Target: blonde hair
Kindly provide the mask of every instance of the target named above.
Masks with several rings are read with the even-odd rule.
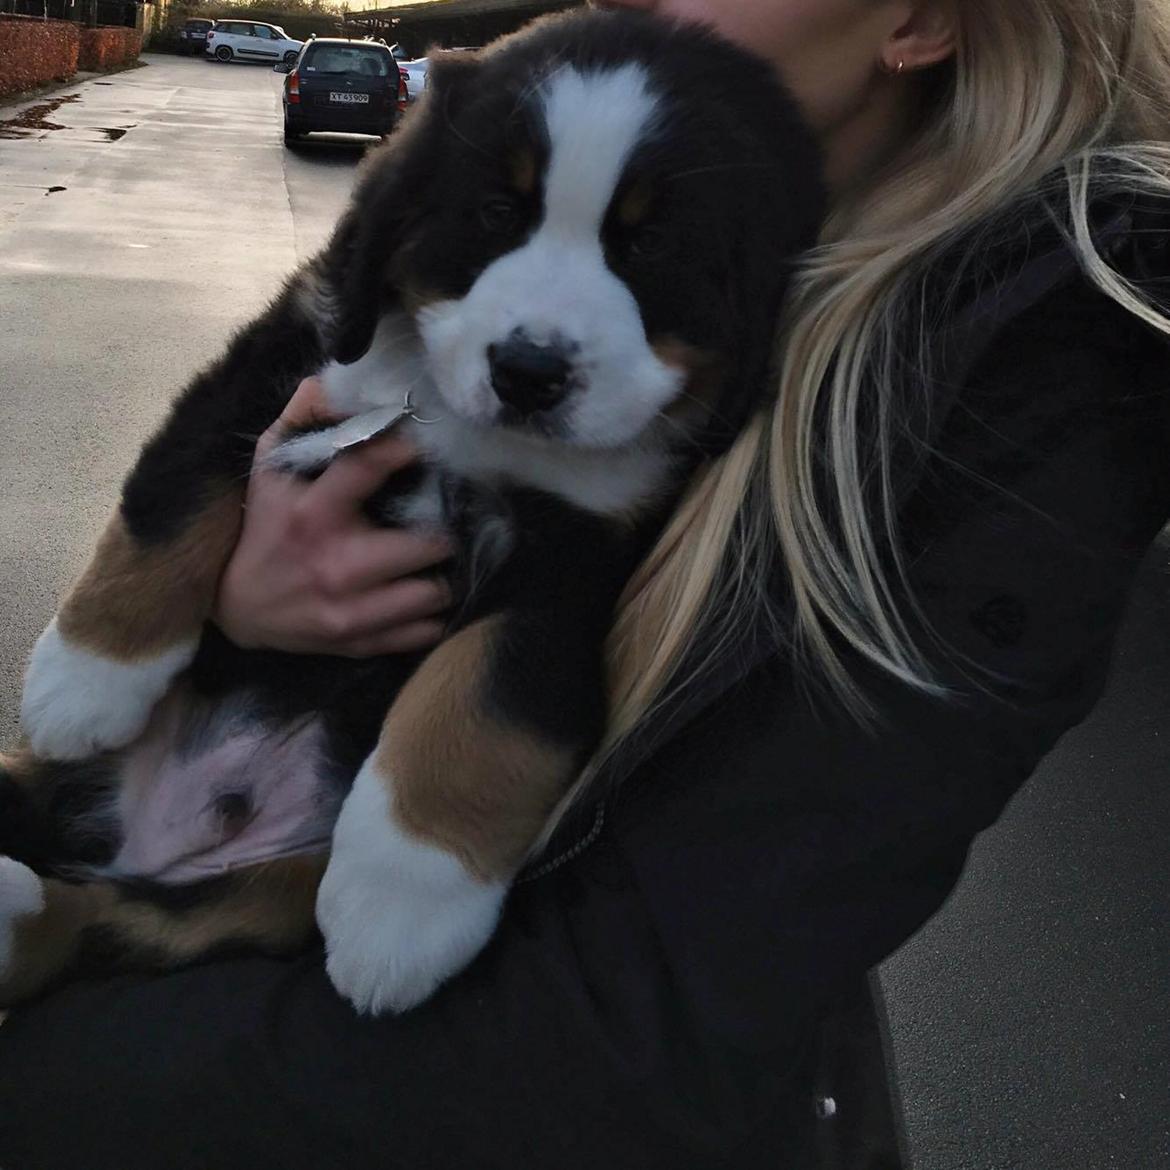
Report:
[[[742,624],[769,612],[768,570],[778,551],[789,582],[792,648],[850,709],[862,717],[868,708],[837,647],[843,647],[913,687],[934,688],[932,673],[899,600],[902,581],[890,440],[897,411],[896,372],[907,345],[905,306],[928,262],[942,246],[963,239],[975,248],[980,226],[1046,186],[1061,202],[1082,267],[1096,285],[1122,306],[1169,333],[1170,323],[1099,256],[1089,232],[1088,206],[1104,173],[1118,188],[1170,194],[1170,0],[959,0],[960,39],[955,59],[920,78],[925,114],[899,152],[858,196],[839,203],[798,277],[781,329],[779,391],[775,407],[754,420],[727,454],[701,470],[670,524],[625,591],[610,640],[611,709],[608,739],[560,810],[566,809],[614,749],[661,703],[696,676]],[[920,369],[929,361],[926,336],[914,337]]]

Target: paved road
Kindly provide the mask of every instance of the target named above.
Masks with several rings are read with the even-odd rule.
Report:
[[[917,1170],[1167,1170],[1170,1166],[1170,704],[1170,541],[1165,534],[1146,560],[1116,653],[1111,684],[1091,718],[1068,735],[1024,788],[1000,822],[978,842],[971,865],[948,907],[883,967],[883,975]]]
[[[80,95],[48,117],[63,128],[0,141],[0,477],[0,599],[0,743],[11,737],[21,660],[67,581],[82,563],[138,445],[184,380],[324,237],[348,191],[360,147],[333,144],[288,157],[279,143],[279,78],[265,69],[158,57],[139,70],[63,91]],[[1166,904],[1170,877],[1170,735],[1161,737],[1170,687],[1170,591],[1165,573],[1170,551],[1157,549],[1143,575],[1110,693],[1092,720],[1066,741],[978,849],[963,885],[945,912],[883,969],[916,1170],[1152,1170],[1170,1165],[1170,937]]]
[[[367,139],[317,140],[293,156],[280,143],[280,77],[264,67],[157,56],[141,68],[60,91],[52,97],[70,99],[43,116],[60,129],[0,130],[0,493],[0,595],[6,602],[0,629],[0,743],[11,738],[21,662],[37,632],[50,617],[58,594],[81,566],[116,496],[121,477],[176,390],[277,290],[284,275],[322,243],[346,199]],[[20,116],[27,106],[0,108],[0,121]]]

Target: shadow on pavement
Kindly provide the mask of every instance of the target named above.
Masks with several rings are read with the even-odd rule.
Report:
[[[295,158],[319,167],[343,167],[357,165],[369,151],[378,147],[382,143],[377,138],[346,134],[321,133],[301,139],[293,146],[286,146],[286,151]]]

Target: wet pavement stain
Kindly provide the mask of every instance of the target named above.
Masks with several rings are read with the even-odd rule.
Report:
[[[60,124],[48,121],[47,116],[62,106],[80,100],[81,94],[72,94],[34,105],[12,118],[0,120],[0,138],[16,139],[24,138],[37,131],[46,130],[57,130],[65,128]]]
[[[47,116],[63,105],[79,101],[82,95],[73,94],[34,105],[12,118],[0,120],[0,139],[22,139],[31,137],[42,131],[54,131],[70,128],[49,120]],[[106,141],[117,141],[125,135],[128,130],[135,127],[137,123],[122,127],[73,127],[78,130],[92,130],[105,137]]]

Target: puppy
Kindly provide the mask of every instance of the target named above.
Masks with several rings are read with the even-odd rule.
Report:
[[[323,932],[333,984],[363,1012],[409,1009],[464,966],[490,938],[511,879],[602,734],[606,713],[602,650],[618,595],[698,462],[724,450],[767,393],[774,326],[794,257],[814,241],[823,207],[818,149],[768,66],[704,33],[631,14],[580,13],[543,21],[479,54],[437,57],[428,94],[390,145],[372,155],[330,244],[182,395],[139,459],[91,563],[33,649],[21,710],[26,742],[6,763],[0,790],[0,996],[11,1003],[82,967],[179,965],[233,945],[287,951]],[[421,468],[393,478],[366,506],[377,523],[451,531],[460,550],[451,567],[460,601],[447,638],[430,654],[360,661],[239,650],[207,623],[218,580],[235,543],[255,444],[305,376],[319,371],[341,425],[287,438],[271,459],[288,474],[313,475],[346,449],[395,424],[425,453]]]

